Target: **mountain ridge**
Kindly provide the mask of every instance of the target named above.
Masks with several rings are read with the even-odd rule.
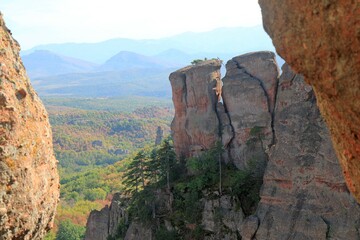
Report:
[[[172,48],[176,48],[189,54],[193,54],[201,52],[216,52],[220,55],[227,53],[235,54],[258,50],[273,50],[274,48],[270,39],[264,31],[261,25],[253,27],[220,28],[210,31],[198,33],[188,32],[165,38],[155,39],[144,39],[140,40],[125,38],[121,38],[111,39],[95,43],[76,43],[48,44],[36,46],[28,50],[22,52],[23,56],[31,53],[36,50],[49,50],[55,53],[68,56],[86,60],[91,62],[102,63],[122,50],[131,51],[139,54],[148,55],[155,55]],[[260,45],[262,49],[258,49]],[[245,48],[245,44],[240,43],[247,43]],[[239,48],[241,45],[243,49]]]

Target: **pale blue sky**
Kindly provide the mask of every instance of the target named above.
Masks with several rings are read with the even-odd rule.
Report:
[[[219,1],[205,0],[183,0],[179,1],[165,0],[100,0],[1,0],[0,9],[8,26],[12,31],[14,36],[20,43],[23,49],[27,49],[36,45],[48,43],[77,42],[95,42],[113,38],[122,37],[140,39],[157,38],[169,36],[189,31],[198,32],[211,30],[220,27],[252,26],[261,24],[261,15],[257,0],[223,0]]]

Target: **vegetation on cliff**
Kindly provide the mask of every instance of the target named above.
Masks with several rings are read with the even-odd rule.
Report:
[[[223,195],[228,195],[237,200],[238,206],[247,216],[254,212],[259,201],[259,193],[262,182],[262,176],[256,162],[252,162],[247,168],[240,170],[231,164],[219,163],[218,160],[223,151],[221,144],[217,144],[211,149],[196,157],[181,160],[176,158],[171,139],[167,139],[158,147],[140,150],[135,156],[125,171],[123,184],[127,190],[124,199],[128,199],[129,222],[121,221],[116,235],[108,238],[112,240],[124,239],[127,228],[132,221],[139,221],[151,227],[155,233],[155,239],[181,239],[201,239],[208,233],[203,228],[201,223],[205,200],[219,198]],[[173,226],[170,232],[165,226],[165,220]],[[220,210],[216,217],[219,221],[222,217]]]

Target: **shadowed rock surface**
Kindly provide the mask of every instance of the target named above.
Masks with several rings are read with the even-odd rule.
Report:
[[[57,171],[56,160],[53,153],[52,134],[47,114],[40,100],[31,86],[19,55],[20,46],[12,37],[10,32],[6,27],[1,14],[0,17],[0,134],[0,239],[42,239],[46,233],[52,226],[59,197],[59,179]]]
[[[274,137],[272,128],[273,120],[273,111],[279,72],[275,59],[275,54],[271,52],[257,52],[243,55],[234,58],[226,63],[226,75],[223,80],[223,95],[224,105],[232,126],[233,132],[233,137],[227,142],[223,141],[229,153],[230,159],[234,162],[237,167],[241,168],[251,161],[263,162],[266,166],[267,156],[266,152],[273,143]]]
[[[126,207],[124,207],[124,201],[121,197],[121,193],[115,193],[112,200],[110,207],[107,206],[99,211],[95,210],[91,211],[87,221],[86,227],[85,240],[107,240],[108,236],[112,236],[116,235],[116,233],[118,226],[121,221],[127,222],[128,215],[125,211]]]
[[[342,175],[341,169],[332,146],[329,133],[316,105],[316,99],[312,88],[304,82],[303,77],[292,72],[286,64],[282,68],[283,72],[280,78],[275,111],[274,128],[276,135],[276,144],[270,149],[269,160],[265,171],[263,187],[261,194],[261,200],[256,213],[260,221],[260,226],[256,234],[256,239],[360,239],[359,233],[360,207],[349,193]]]
[[[359,35],[360,29],[360,1],[336,1],[332,0],[322,1],[271,0],[258,0],[262,10],[264,28],[272,39],[278,53],[295,71],[305,76],[305,81],[313,86],[321,113],[326,121],[332,137],[333,144],[343,170],[348,187],[355,197],[360,201],[360,103],[359,99],[360,93],[360,39]]]

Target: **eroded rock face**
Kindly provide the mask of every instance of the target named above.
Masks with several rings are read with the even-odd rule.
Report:
[[[104,208],[99,211],[95,210],[91,211],[87,221],[86,227],[85,240],[105,240],[108,238],[109,234],[109,208],[110,207],[106,206]]]
[[[302,76],[294,73],[288,65],[284,65],[282,74],[279,79],[277,66],[274,60],[274,54],[266,52],[261,52],[235,57],[227,63],[227,73],[223,81],[223,95],[224,105],[219,102],[214,110],[218,117],[222,131],[221,139],[227,152],[226,158],[236,164],[239,168],[243,168],[249,160],[254,159],[258,165],[266,165],[261,194],[261,200],[255,214],[248,217],[241,221],[237,227],[238,234],[245,239],[359,239],[360,208],[349,192],[341,173],[341,169],[331,142],[329,133],[317,107],[315,95],[312,87],[305,83]],[[214,210],[219,199],[215,199],[204,203],[203,226],[216,237],[218,233],[217,226],[214,221]],[[193,119],[188,113],[187,122],[184,126],[190,125]],[[185,127],[181,130],[186,133],[191,131]],[[178,134],[185,134],[174,130],[174,137]],[[203,91],[209,88],[204,84]],[[192,144],[197,145],[193,140]]]
[[[124,240],[135,240],[144,239],[153,240],[155,239],[152,232],[151,227],[138,222],[132,222],[129,227],[126,233]]]
[[[169,76],[173,91],[173,100],[175,108],[175,116],[171,128],[173,132],[174,146],[178,156],[190,157],[198,154],[213,147],[216,141],[221,140],[226,150],[224,161],[231,161],[241,169],[251,161],[263,162],[265,166],[267,159],[266,152],[273,143],[274,137],[272,128],[273,120],[273,114],[279,70],[276,64],[274,52],[255,52],[235,57],[226,64],[227,73],[223,80],[223,86],[222,93],[223,103],[218,103],[214,90],[216,79],[220,77],[221,62],[216,60],[205,61],[200,64],[187,67],[175,72]]]
[[[283,74],[280,78],[275,111],[274,128],[276,135],[276,144],[270,149],[269,161],[265,172],[260,203],[256,214],[261,222],[256,234],[256,239],[360,239],[359,233],[360,207],[349,193],[342,176],[340,167],[331,143],[330,136],[316,104],[316,99],[312,88],[304,82],[303,77],[292,72],[288,65],[283,65]]]
[[[342,167],[348,187],[355,197],[360,201],[360,103],[359,99],[360,93],[360,40],[359,36],[360,28],[360,1],[337,1],[333,0],[321,1],[271,0],[258,0],[262,10],[264,27],[272,39],[277,51],[294,70],[304,75],[307,82],[311,84],[314,88],[320,110],[329,128],[334,146]]]
[[[52,226],[59,197],[59,179],[57,171],[56,160],[54,156],[52,142],[52,134],[47,114],[39,98],[32,88],[19,55],[20,46],[12,37],[0,15],[0,135],[0,239],[41,239]]]
[[[275,59],[274,53],[270,52],[258,52],[242,55],[234,58],[226,64],[227,73],[223,80],[223,95],[224,105],[232,126],[233,132],[232,138],[227,142],[222,141],[228,151],[230,158],[240,169],[250,161],[256,161],[265,163],[267,159],[266,152],[273,143],[274,137],[272,126],[274,105],[279,72]]]
[[[215,107],[217,103],[217,98],[214,90],[216,79],[220,78],[220,72],[221,62],[218,60],[210,60],[202,63],[186,67],[175,72],[169,76],[172,88],[175,111],[175,116],[171,126],[173,133],[174,144],[175,150],[178,156],[187,157],[193,156],[214,146],[215,142],[219,140],[219,128],[218,119],[215,111]]]
[[[242,208],[237,207],[239,203],[235,199],[235,198],[228,195],[224,195],[218,198],[210,199],[203,199],[204,205],[202,215],[202,228],[207,231],[212,233],[212,235],[204,239],[237,239],[237,232],[240,228],[242,224],[244,218],[244,214],[241,209]]]
[[[110,207],[107,206],[100,210],[101,211],[93,210],[89,215],[86,226],[85,240],[106,240],[110,236],[115,236],[119,225],[121,221],[126,222],[128,221],[128,216],[125,205],[126,201],[123,199],[121,199],[121,193],[115,193],[112,200]]]
[[[263,184],[260,194],[261,199],[256,209],[245,209],[238,198],[216,192],[210,192],[203,188],[203,197],[201,201],[203,208],[201,225],[207,232],[205,239],[237,239],[239,235],[243,239],[267,239],[271,240],[294,239],[360,239],[360,207],[349,192],[341,173],[341,169],[330,139],[330,135],[320,114],[312,87],[305,83],[302,76],[294,73],[287,64],[283,66],[280,79],[273,52],[259,52],[235,57],[227,63],[227,73],[223,81],[223,103],[218,103],[215,94],[212,90],[215,84],[212,76],[220,69],[216,61],[203,62],[201,66],[192,66],[173,73],[170,78],[174,92],[175,117],[172,128],[178,156],[192,156],[210,148],[217,140],[221,140],[226,150],[223,161],[231,161],[242,170],[252,158],[261,171],[255,173],[263,175]],[[135,221],[130,226],[124,239],[154,239],[150,226],[142,225]],[[170,208],[165,200],[159,209],[159,216],[165,216]],[[165,225],[168,230],[177,229],[175,223],[168,219]],[[198,151],[194,151],[194,146],[201,146]]]

